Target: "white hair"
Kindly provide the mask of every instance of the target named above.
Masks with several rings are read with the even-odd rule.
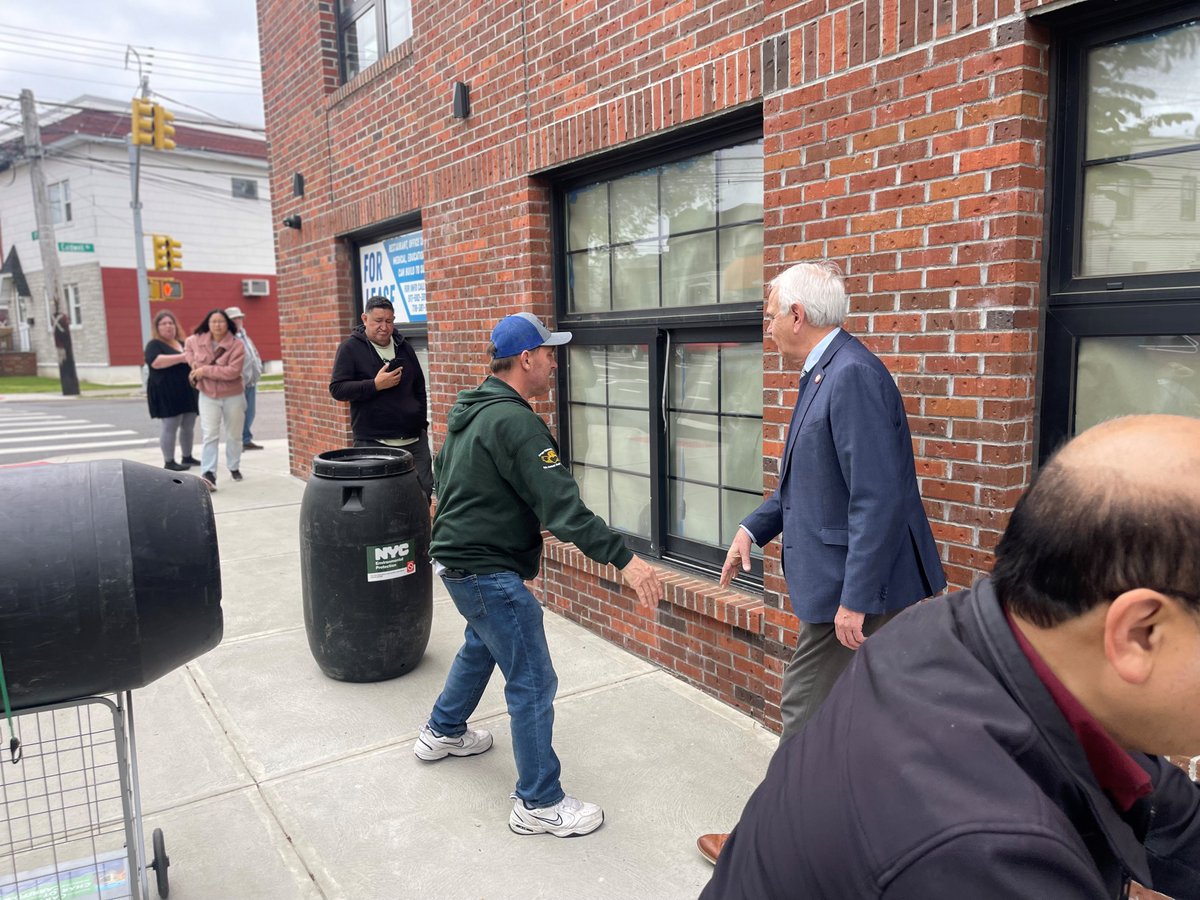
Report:
[[[781,315],[792,311],[797,303],[804,308],[806,322],[816,327],[831,327],[841,325],[848,313],[849,303],[841,269],[837,264],[829,261],[798,263],[784,271],[770,282],[770,289],[778,289],[778,308],[776,312]]]

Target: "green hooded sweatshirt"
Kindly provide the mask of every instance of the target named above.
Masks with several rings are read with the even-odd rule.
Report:
[[[539,574],[543,527],[562,541],[570,542],[595,561],[623,567],[633,558],[622,537],[583,504],[575,480],[561,463],[558,448],[545,423],[515,390],[498,378],[488,377],[479,387],[460,392],[448,418],[448,434],[435,462],[437,506],[430,548],[431,556],[444,566],[478,575],[512,570],[528,581]]]

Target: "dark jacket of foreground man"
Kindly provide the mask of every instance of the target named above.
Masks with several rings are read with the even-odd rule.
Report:
[[[1123,897],[1129,878],[1179,899],[1200,897],[1200,786],[1163,758],[1132,754],[1151,776],[1155,790],[1122,815],[1099,787],[1079,741],[1015,639],[990,582],[983,579],[973,589],[913,607],[868,640],[808,728],[781,746],[719,859],[704,900],[803,898],[912,900],[1014,898],[1073,900]]]

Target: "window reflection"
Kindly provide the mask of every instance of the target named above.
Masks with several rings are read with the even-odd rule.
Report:
[[[1078,433],[1098,423],[1117,416],[1133,414],[1162,413],[1200,417],[1200,335],[1162,335],[1080,338],[1078,355],[1075,397],[1074,433]]]
[[[378,41],[375,12],[373,8],[368,10],[352,22],[345,34],[345,64],[347,81],[360,72],[378,60]]]
[[[713,343],[680,344],[673,350],[668,375],[670,388],[667,420],[670,470],[668,532],[701,543],[723,546],[731,539],[739,521],[760,504],[762,488],[762,383],[761,344]]]
[[[1200,270],[1200,226],[1195,217],[1195,183],[1200,171],[1200,40],[1200,20],[1183,24],[1092,49],[1088,57],[1087,115],[1080,276]]]
[[[649,538],[651,492],[649,479],[651,451],[649,396],[649,367],[646,345],[622,345],[600,346],[571,345],[568,349],[568,383],[570,387],[570,463],[586,505],[616,528]]]
[[[568,306],[574,312],[705,306],[720,303],[756,302],[761,299],[763,258],[763,175],[762,140],[758,140],[571,190],[565,197],[567,248]],[[599,253],[612,270],[602,275],[594,269]]]

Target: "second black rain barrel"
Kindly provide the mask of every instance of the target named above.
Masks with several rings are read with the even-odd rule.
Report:
[[[222,636],[221,583],[216,528],[209,491],[199,479],[127,460],[103,460],[0,470],[0,652],[12,707],[25,708],[142,687],[219,644]]]
[[[428,551],[430,535],[429,504],[417,480],[411,455],[400,448],[344,448],[317,455],[303,496],[300,522],[302,585],[305,623],[310,649],[321,670],[332,679],[353,682],[376,682],[403,675],[417,666],[427,647],[432,621],[432,572]]]

